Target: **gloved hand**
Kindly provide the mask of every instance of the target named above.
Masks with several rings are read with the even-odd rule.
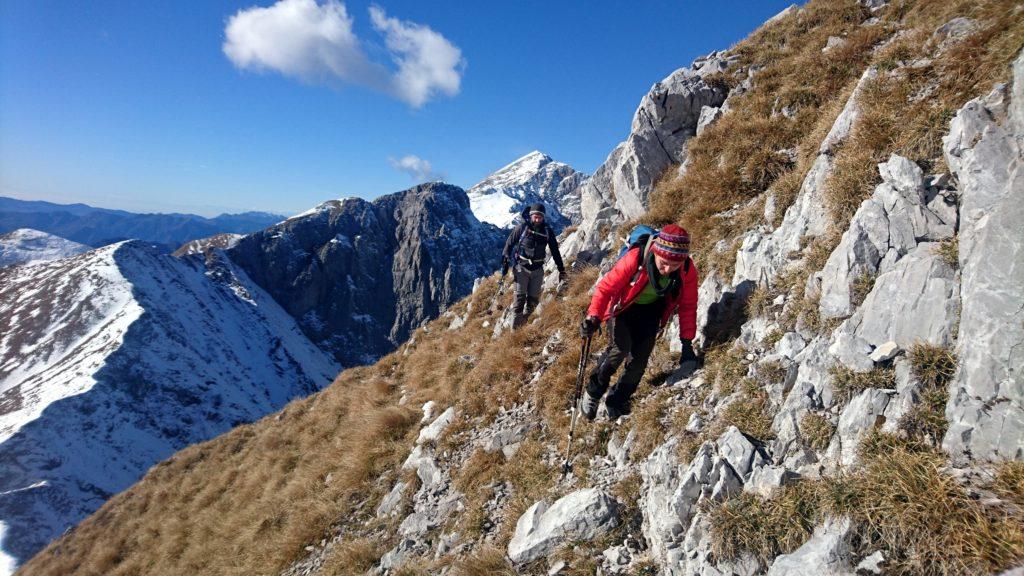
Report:
[[[600,329],[600,321],[597,317],[591,316],[587,316],[581,324],[580,329],[581,337],[585,339],[590,337]]]
[[[692,341],[684,339],[682,341],[682,350],[680,354],[679,365],[679,369],[683,376],[688,376],[693,374],[696,370],[698,364],[698,360],[692,346]]]

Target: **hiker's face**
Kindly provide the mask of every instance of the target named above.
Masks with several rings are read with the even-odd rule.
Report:
[[[677,262],[665,259],[655,253],[654,258],[656,268],[661,275],[667,275],[677,270],[682,266],[682,262]]]
[[[536,224],[541,224],[544,220],[544,216],[543,214],[535,213],[536,214],[531,214],[530,218],[532,223]]]

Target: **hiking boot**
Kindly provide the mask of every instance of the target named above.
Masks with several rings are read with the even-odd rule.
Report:
[[[578,408],[580,412],[587,420],[592,422],[596,417],[599,403],[599,399],[593,398],[585,389],[580,398]]]
[[[610,402],[606,400],[605,404],[609,421],[613,422],[620,418],[620,417],[627,416],[631,413],[631,407],[628,401],[624,403]]]
[[[517,313],[514,316],[512,326],[513,329],[518,329],[526,323],[528,317],[527,314]]]

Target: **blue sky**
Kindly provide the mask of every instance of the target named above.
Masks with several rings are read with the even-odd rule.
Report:
[[[260,1],[161,1],[145,2],[5,0],[0,5],[0,195],[153,212],[185,211],[207,215],[250,210],[296,213],[332,197],[359,196],[369,199],[415,185],[415,177],[394,167],[397,160],[412,155],[430,163],[433,174],[465,187],[534,148],[590,173],[625,136],[639,99],[655,82],[704,53],[730,46],[790,3],[776,0],[707,2],[418,2],[394,0],[334,2],[308,0]],[[315,29],[333,39],[327,56],[314,63],[306,58],[325,53],[322,42],[303,52],[292,45],[294,29],[284,8],[300,8],[328,19]],[[258,7],[273,10],[244,12],[233,33],[231,57],[225,52],[226,28],[233,15]],[[397,58],[412,62],[409,74],[396,75]],[[339,5],[351,27],[337,28]],[[376,25],[369,12],[379,7]]]

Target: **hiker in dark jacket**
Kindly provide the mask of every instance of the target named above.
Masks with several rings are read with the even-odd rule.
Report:
[[[524,324],[539,302],[544,276],[543,267],[546,257],[546,251],[549,247],[557,268],[560,282],[564,276],[564,266],[559,250],[556,235],[551,227],[545,221],[545,205],[538,203],[529,206],[523,212],[523,222],[516,226],[508,238],[504,247],[502,263],[502,276],[512,267],[515,286],[515,291],[513,328],[518,328]]]
[[[625,360],[626,368],[604,400],[611,421],[631,411],[631,398],[641,379],[658,335],[675,313],[678,317],[683,350],[680,359],[680,367],[692,373],[697,365],[692,343],[696,330],[696,314],[699,277],[696,268],[689,256],[689,236],[683,228],[668,224],[644,246],[632,247],[597,284],[587,315],[581,326],[581,335],[585,338],[592,336],[603,321],[608,321],[611,341],[592,372],[580,401],[580,411],[589,421],[595,418],[600,400],[608,388],[612,376]]]

